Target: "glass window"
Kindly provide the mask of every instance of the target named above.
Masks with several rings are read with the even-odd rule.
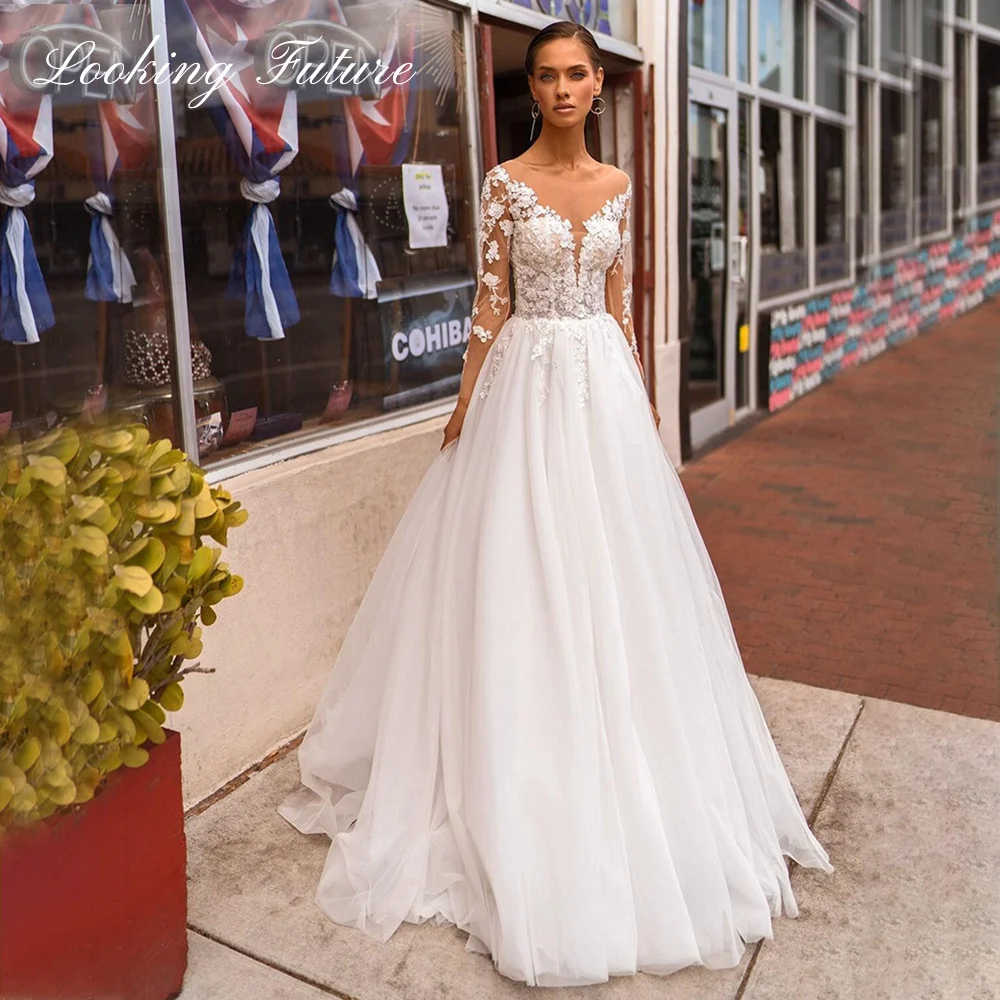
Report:
[[[799,98],[804,98],[804,0],[759,0],[758,9],[759,14],[758,41],[759,51],[758,78],[761,87]]]
[[[906,41],[908,28],[907,19],[908,0],[882,0],[881,7],[882,14],[881,29],[881,64],[884,71],[900,76],[905,76],[908,68],[908,48]]]
[[[858,56],[860,64],[864,66],[872,66],[871,47],[871,19],[869,15],[868,8],[865,7],[858,15]]]
[[[943,0],[921,0],[922,23],[921,51],[923,59],[939,66],[943,63]]]
[[[737,44],[738,76],[741,81],[748,82],[750,65],[749,26],[749,0],[738,0],[737,15]]]
[[[908,178],[910,169],[908,117],[908,96],[892,88],[883,86],[881,90],[881,160],[880,233],[882,251],[908,243],[910,238],[909,221],[909,203],[910,191]]]
[[[246,38],[258,55],[237,65],[237,85],[219,89],[204,101],[180,80],[173,85],[186,280],[192,328],[211,353],[209,385],[221,385],[228,415],[220,457],[230,457],[258,442],[336,422],[354,422],[457,391],[476,280],[466,163],[467,124],[457,85],[463,74],[458,15],[420,2],[399,5],[387,20],[384,5],[345,6],[346,24],[329,0],[278,0],[263,7],[234,0],[180,0],[167,6],[169,42],[175,61],[221,63],[237,59]],[[344,83],[343,55],[390,68],[382,83]],[[196,393],[206,381],[196,377]]]
[[[954,101],[955,113],[951,116],[954,127],[954,169],[952,193],[952,211],[957,224],[961,216],[961,211],[969,202],[968,141],[967,116],[968,101],[967,78],[967,54],[968,36],[956,31],[953,38],[954,50]]]
[[[925,235],[943,230],[947,226],[944,195],[942,139],[942,82],[935,78],[921,76],[916,97],[916,140],[918,144],[916,163],[918,175],[918,195],[916,207],[920,235]]]
[[[970,12],[969,3],[970,5],[970,0],[956,0],[955,11],[958,18],[968,19]]]
[[[808,284],[808,262],[805,250],[803,209],[804,193],[804,118],[783,109],[760,105],[760,164],[759,175],[761,226],[760,298],[765,301],[798,290]]]
[[[842,127],[818,121],[815,126],[816,152],[816,218],[816,282],[821,285],[845,277],[849,272],[849,256],[846,226],[845,158],[845,131]]]
[[[1000,29],[1000,0],[979,0],[978,7],[978,21],[984,25],[994,28]]]
[[[846,114],[847,46],[847,33],[840,23],[817,9],[815,21],[816,31],[816,66],[815,95],[816,103],[831,110]]]
[[[978,44],[977,119],[978,159],[978,201],[985,202],[1000,199],[1000,46],[981,40]]]
[[[689,0],[689,58],[692,66],[722,74],[726,74],[726,61],[727,41],[726,34],[727,0]]]
[[[0,229],[0,240],[22,243],[23,257],[5,253],[0,261],[0,440],[11,432],[27,438],[63,421],[100,415],[147,423],[156,437],[174,437],[175,413],[171,392],[172,356],[167,324],[169,293],[159,205],[156,122],[151,85],[135,77],[129,87],[97,79],[85,84],[82,63],[56,95],[27,88],[13,72],[0,72],[0,134],[4,136],[0,158],[0,183],[9,198]],[[151,38],[147,5],[138,1],[106,9],[59,4],[0,9],[0,35],[5,66],[15,44],[37,56],[29,80],[46,74],[46,55],[94,43],[87,64],[115,78],[142,53]],[[204,350],[196,345],[194,366],[204,364]],[[143,393],[147,385],[157,386],[155,394]],[[206,411],[217,403],[206,399]]]
[[[856,253],[859,260],[865,259],[872,252],[872,214],[870,181],[871,159],[871,120],[869,103],[871,99],[871,84],[859,80],[857,100],[857,155],[856,162],[857,168],[858,212],[856,234]]]

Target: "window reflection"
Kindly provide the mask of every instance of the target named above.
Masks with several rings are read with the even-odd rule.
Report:
[[[804,96],[803,44],[804,40],[804,0],[759,0],[758,41],[759,48],[758,65],[758,76],[761,87],[799,98]]]
[[[806,286],[809,278],[804,238],[804,220],[802,210],[804,187],[804,118],[788,111],[762,105],[760,111],[760,157],[761,269],[761,300],[773,298]]]
[[[919,173],[919,196],[916,203],[919,231],[923,235],[939,232],[946,227],[946,217],[944,197],[941,100],[942,85],[940,80],[924,76],[919,81],[917,113],[915,117],[918,130],[916,137],[918,144],[917,166]]]
[[[845,277],[850,269],[846,229],[845,152],[845,130],[841,127],[818,121],[815,126],[816,156],[816,279],[817,284],[824,284]]]
[[[1000,46],[981,40],[978,44],[978,78],[976,92],[978,151],[978,201],[985,202],[1000,199]]]
[[[106,419],[110,414],[147,423],[155,436],[172,436],[175,425],[171,390],[172,357],[166,322],[167,296],[157,181],[157,147],[151,87],[136,78],[131,86],[84,85],[77,75],[57,93],[44,94],[27,88],[12,71],[22,47],[44,50],[43,34],[58,48],[93,43],[90,61],[107,72],[116,63],[132,65],[151,39],[146,4],[96,8],[82,5],[52,4],[0,8],[0,146],[0,201],[4,203],[3,241],[20,249],[0,259],[0,439],[12,431],[26,437],[67,419]],[[151,382],[164,390],[155,395],[144,391]]]
[[[689,0],[689,56],[691,65],[720,74],[726,74],[726,53],[727,47],[726,34],[727,0]]]
[[[211,353],[210,372],[196,372],[196,389],[220,384],[229,416],[221,455],[228,456],[257,442],[335,422],[354,421],[454,393],[459,383],[475,280],[466,164],[467,128],[457,82],[463,70],[457,14],[425,3],[338,3],[333,0],[278,0],[263,7],[229,0],[179,0],[168,8],[169,41],[179,60],[235,61],[240,68],[232,86],[192,110],[190,89],[174,86],[186,280],[193,332]],[[289,22],[299,22],[301,36],[320,39],[309,59],[324,71],[314,73],[316,83],[293,90],[259,67],[269,51],[278,63],[290,56],[271,48]],[[333,53],[346,49],[357,62],[381,60],[401,82],[347,86],[336,81]]]
[[[881,193],[880,204],[881,248],[887,249],[908,243],[910,237],[909,186],[908,179],[911,161],[909,150],[909,130],[907,126],[907,95],[888,86],[881,89]]]
[[[846,113],[847,47],[847,35],[840,23],[818,10],[815,19],[816,41],[816,103],[836,112]]]
[[[908,27],[907,8],[908,0],[881,0],[881,62],[883,70],[898,76],[905,76],[908,68],[908,47],[906,43]]]

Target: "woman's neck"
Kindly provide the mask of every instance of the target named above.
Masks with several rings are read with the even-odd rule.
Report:
[[[598,162],[587,152],[583,128],[559,128],[543,123],[541,134],[538,139],[526,153],[528,165],[543,167],[555,167],[562,171],[571,172],[591,166]]]

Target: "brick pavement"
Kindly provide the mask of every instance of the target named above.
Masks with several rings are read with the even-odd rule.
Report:
[[[683,481],[721,581],[748,672],[1000,721],[1000,595],[998,591],[998,387],[1000,383],[1000,302],[994,301],[951,323],[939,326],[824,385],[683,470]]]

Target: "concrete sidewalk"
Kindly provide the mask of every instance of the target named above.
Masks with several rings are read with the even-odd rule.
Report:
[[[695,967],[665,978],[641,975],[581,989],[542,991],[553,1000],[738,1000],[1000,1000],[1000,723],[756,676],[752,681],[802,806],[837,870],[831,874],[796,868],[792,876],[801,915],[774,920],[774,939],[747,948],[740,967],[715,973]],[[182,1000],[316,1000],[331,996],[361,1000],[467,1000],[540,996],[499,976],[487,958],[464,951],[464,936],[452,928],[405,925],[386,945],[330,922],[312,901],[329,841],[300,835],[277,814],[276,806],[298,783],[296,756],[291,752],[188,821],[191,961]]]

